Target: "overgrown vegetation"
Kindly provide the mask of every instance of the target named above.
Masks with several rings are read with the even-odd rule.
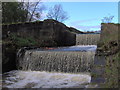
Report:
[[[119,80],[118,82],[119,78],[119,72],[118,74],[119,67],[119,63],[120,57],[119,56],[120,52],[114,55],[108,56],[106,59],[106,68],[105,69],[106,73],[105,71],[106,82],[104,86],[107,88],[118,88],[119,86]]]
[[[101,35],[101,39],[98,44],[98,48],[102,48],[100,49],[106,52],[110,52],[112,54],[117,53],[119,49],[118,48],[118,41],[119,43],[118,38],[119,34],[118,36],[119,32],[118,34],[118,24],[108,23],[110,24],[105,24],[105,27],[103,27],[104,31],[102,31]]]
[[[5,43],[9,44],[13,44],[11,45],[18,47],[16,48],[28,46],[33,46],[37,44],[37,43],[34,38],[30,37],[25,37],[25,38],[17,36],[16,34],[11,34],[7,39],[3,41],[3,45]]]
[[[27,11],[28,10],[25,10],[21,7],[23,6],[22,3],[14,2],[3,2],[2,5],[2,17],[3,15],[2,19],[2,23],[11,23],[15,22],[13,23],[18,22],[25,22],[27,19],[26,15]]]
[[[101,38],[101,39],[98,45],[98,50],[100,50],[102,54],[103,52],[106,57],[106,62],[105,71],[105,75],[104,75],[106,80],[105,85],[104,83],[103,87],[108,88],[118,88],[119,86],[119,81],[120,77],[118,72],[119,68],[120,55],[120,51],[118,45],[119,47],[119,44],[118,35],[119,37],[118,33],[119,35],[118,31],[118,27],[115,27],[119,24],[106,24],[104,27],[104,31],[102,31]]]
[[[12,34],[10,38],[15,42],[17,46],[22,46],[20,47],[25,46],[29,46],[27,45],[32,46],[36,44],[35,40],[31,37],[21,38],[23,37],[18,37],[17,35],[13,34]]]
[[[41,15],[43,10],[45,10],[45,5],[44,7],[41,3],[40,5],[41,1],[40,3],[41,0],[38,0],[38,2],[33,2],[27,1],[29,2],[24,2],[24,0],[22,1],[23,0],[19,1],[15,0],[15,2],[2,2],[2,24],[8,24],[22,22],[30,22],[35,21],[41,19]]]

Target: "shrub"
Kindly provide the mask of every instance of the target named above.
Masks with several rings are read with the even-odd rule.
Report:
[[[32,46],[37,44],[37,43],[34,38],[30,37],[25,37],[27,38],[20,37],[15,34],[11,34],[10,37],[10,38],[14,44],[15,44],[19,47],[28,46]]]

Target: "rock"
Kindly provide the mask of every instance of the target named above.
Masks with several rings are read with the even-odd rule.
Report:
[[[115,41],[112,41],[108,43],[112,46],[117,46],[119,44]]]
[[[7,72],[11,70],[15,70],[16,68],[16,51],[15,47],[12,47],[12,45],[6,46],[8,45],[2,45],[2,70],[3,74],[5,72]]]

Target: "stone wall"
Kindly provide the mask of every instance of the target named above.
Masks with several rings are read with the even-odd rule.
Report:
[[[100,52],[104,52],[104,54],[108,54],[106,55],[111,54],[117,53],[116,52],[120,49],[118,48],[120,40],[118,37],[119,36],[120,36],[119,30],[118,26],[119,28],[120,24],[108,23],[103,23],[101,24],[101,28],[100,41],[98,43],[98,50],[96,51]]]
[[[2,31],[3,39],[4,39],[8,37],[8,34],[14,33],[17,34],[18,37],[22,37],[24,38],[29,37],[33,38],[38,42],[39,46],[64,46],[75,45],[76,41],[74,40],[76,40],[76,36],[75,34],[70,32],[69,29],[69,27],[68,27],[62,23],[59,22],[51,19],[47,19],[47,20],[37,22],[25,23],[15,24],[7,25],[3,25],[2,27],[3,33]]]
[[[101,26],[101,39],[100,37],[101,41],[103,41],[104,43],[105,39],[108,40],[107,38],[110,38],[114,40],[118,39],[118,35],[119,33],[116,34],[117,31],[118,33],[118,26],[120,26],[120,24],[108,23],[102,23]]]
[[[94,61],[94,63],[92,71],[92,79],[91,81],[93,85],[97,84],[97,87],[94,88],[118,88],[119,84],[118,82],[119,78],[118,72],[119,68],[118,69],[119,65],[118,63],[120,56],[119,58],[120,52],[119,43],[120,41],[118,37],[120,33],[119,32],[119,28],[120,24],[108,23],[102,23],[101,26],[101,30],[100,39],[97,45],[97,49]]]

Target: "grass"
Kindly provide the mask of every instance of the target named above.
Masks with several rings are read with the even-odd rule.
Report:
[[[118,81],[119,75],[118,70],[119,64],[118,66],[118,61],[119,59],[117,58],[120,58],[118,55],[118,52],[116,55],[108,56],[106,62],[107,60],[106,65],[105,71],[106,69],[105,77],[107,77],[105,85],[106,88],[118,88],[118,84],[119,86]]]
[[[36,45],[37,43],[34,38],[30,37],[25,37],[27,38],[20,37],[15,34],[12,34],[8,37],[10,38],[8,38],[4,40],[3,39],[3,44],[11,44],[16,46],[19,47],[32,46]]]

